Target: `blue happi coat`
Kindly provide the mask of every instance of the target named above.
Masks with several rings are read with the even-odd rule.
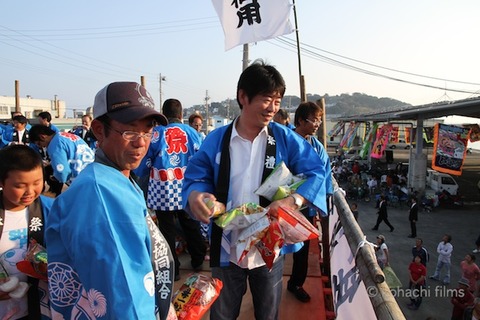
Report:
[[[273,132],[275,138],[276,148],[276,155],[273,164],[276,165],[283,161],[285,164],[294,175],[304,174],[307,180],[296,190],[301,195],[317,208],[325,214],[327,213],[326,193],[327,187],[327,183],[325,165],[319,158],[312,146],[302,137],[286,126],[271,122],[270,126]],[[193,191],[215,193],[215,186],[218,180],[220,158],[223,138],[227,130],[228,126],[224,126],[211,132],[204,141],[200,149],[190,161],[187,167],[183,188],[183,198],[184,208],[188,208],[188,196]],[[227,253],[222,251],[222,256],[221,261],[228,261],[228,258],[223,256]],[[227,203],[227,209],[230,209],[228,203],[232,197],[229,193]]]
[[[70,184],[86,166],[94,161],[94,153],[83,140],[83,139],[71,133],[64,132],[60,132],[54,135],[47,148],[47,152],[51,160],[51,164],[54,172],[54,176],[59,182]]]
[[[156,319],[155,314],[156,308],[155,281],[164,281],[164,296],[170,301],[173,276],[159,274],[158,278],[154,276],[151,259],[152,241],[146,219],[148,214],[143,195],[137,184],[113,167],[94,162],[82,171],[69,188],[56,199],[49,215],[46,237],[48,245],[48,262],[50,301],[54,313],[58,313],[65,319]],[[155,264],[168,263],[168,245],[164,242],[162,250],[155,251]],[[161,236],[156,228],[157,233],[152,239]]]
[[[185,170],[190,159],[200,147],[201,141],[197,132],[189,126],[178,122],[172,122],[165,126],[158,126],[154,128],[152,140],[147,154],[142,161],[141,165],[133,172],[137,175],[142,178],[148,175],[147,207],[156,210],[167,211],[180,210],[183,208],[182,203],[182,188]]]

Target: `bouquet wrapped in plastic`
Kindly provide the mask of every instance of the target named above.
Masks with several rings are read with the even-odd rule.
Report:
[[[179,320],[200,320],[209,309],[213,303],[218,297],[223,286],[223,283],[218,279],[206,275],[195,273],[189,276],[182,285],[175,293],[172,299],[176,314]]]

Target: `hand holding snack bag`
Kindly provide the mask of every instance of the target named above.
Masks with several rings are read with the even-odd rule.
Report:
[[[279,207],[278,212],[278,221],[281,228],[285,244],[291,244],[313,239],[318,238],[320,234],[318,229],[313,226],[305,217],[302,213],[297,210],[293,210],[289,208],[283,207]]]
[[[211,211],[211,218],[215,218],[225,213],[226,211],[225,205],[222,203],[214,200],[210,198],[204,198],[204,201],[206,205]]]
[[[216,224],[225,230],[241,229],[245,228],[249,226],[267,214],[268,210],[255,203],[247,203],[240,206],[230,210],[216,219],[215,222]]]
[[[218,297],[223,286],[223,283],[218,279],[203,274],[195,273],[188,277],[179,289],[175,293],[173,299],[173,305],[179,320],[200,320],[209,309],[213,303]]]

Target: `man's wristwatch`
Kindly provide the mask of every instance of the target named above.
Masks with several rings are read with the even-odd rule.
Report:
[[[297,209],[300,209],[301,208],[303,204],[303,200],[302,200],[301,196],[300,196],[297,194],[293,193],[293,194],[288,195],[294,199],[294,202],[297,207]]]

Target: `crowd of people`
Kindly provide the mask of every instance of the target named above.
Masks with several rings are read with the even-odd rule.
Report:
[[[238,81],[237,98],[242,113],[232,123],[205,135],[202,131],[203,118],[197,114],[190,115],[188,125],[182,123],[183,110],[179,99],[167,99],[162,107],[162,113],[155,111],[153,99],[143,86],[133,82],[113,82],[101,89],[94,98],[93,115],[84,115],[81,125],[67,132],[58,131],[48,111],[39,115],[38,124],[30,125],[22,114],[13,114],[12,123],[1,127],[0,174],[0,276],[0,311],[0,318],[17,319],[38,319],[51,317],[101,319],[166,319],[174,313],[171,302],[174,282],[180,278],[175,242],[179,224],[186,239],[193,269],[198,272],[209,257],[213,277],[222,280],[223,289],[210,310],[211,319],[238,318],[244,292],[251,287],[256,319],[277,319],[282,295],[282,280],[285,254],[295,253],[295,262],[287,289],[300,301],[308,302],[310,297],[303,287],[307,272],[308,242],[284,246],[277,252],[272,267],[267,267],[258,249],[254,246],[239,263],[236,248],[237,231],[224,231],[212,222],[206,200],[223,204],[227,210],[249,202],[255,202],[268,209],[268,215],[274,219],[280,206],[303,212],[309,219],[327,212],[327,196],[332,188],[328,154],[314,135],[321,122],[322,110],[316,103],[308,103],[299,107],[295,116],[295,130],[273,122],[285,90],[285,82],[276,68],[258,60],[243,71]],[[294,175],[302,174],[305,180],[290,196],[273,202],[254,193],[278,163],[282,161]],[[49,261],[42,278],[20,272],[15,266],[26,258],[34,242],[45,248]],[[23,296],[1,284],[16,275],[21,282],[28,282],[28,292]],[[47,190],[52,191],[50,198],[42,194]]]

